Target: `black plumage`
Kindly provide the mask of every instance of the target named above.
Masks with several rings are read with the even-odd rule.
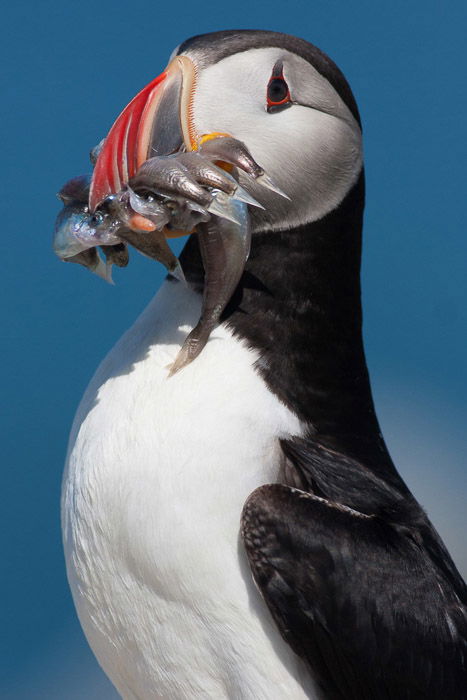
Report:
[[[394,507],[402,519],[363,514],[334,501],[282,485],[274,484],[258,488],[248,500],[243,513],[242,532],[253,575],[284,638],[298,654],[307,661],[327,700],[408,700],[425,698],[432,700],[461,700],[467,697],[467,631],[465,588],[442,545],[418,506],[403,501]],[[384,500],[389,495],[383,485]]]

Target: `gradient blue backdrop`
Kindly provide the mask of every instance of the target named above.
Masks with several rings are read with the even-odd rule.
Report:
[[[368,187],[363,268],[365,340],[377,407],[382,426],[396,463],[442,533],[465,575],[467,570],[465,498],[467,323],[465,192],[467,154],[466,141],[465,0],[447,2],[300,1],[160,3],[139,1],[16,1],[2,10],[1,163],[2,282],[2,383],[1,580],[1,697],[14,699],[113,698],[117,697],[88,650],[75,616],[65,576],[59,529],[60,480],[69,429],[77,403],[98,362],[145,305],[162,280],[163,268],[135,254],[127,271],[116,271],[116,287],[108,286],[79,267],[60,263],[50,250],[51,232],[59,204],[54,195],[64,181],[89,169],[87,151],[103,137],[116,115],[132,96],[164,67],[173,48],[189,35],[224,28],[268,28],[296,34],[315,42],[338,62],[353,87],[363,117]]]

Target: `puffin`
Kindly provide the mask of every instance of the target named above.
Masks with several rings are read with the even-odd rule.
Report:
[[[440,537],[395,468],[381,434],[373,402],[363,346],[360,277],[364,183],[361,122],[355,99],[343,74],[328,56],[305,40],[271,31],[231,30],[196,36],[177,46],[161,79],[171,74],[171,87],[153,103],[144,103],[145,127],[134,138],[154,139],[153,168],[157,168],[161,135],[166,154],[180,137],[186,148],[204,134],[227,134],[244,143],[277,186],[276,191],[240,176],[240,182],[263,207],[250,207],[251,250],[239,282],[201,354],[175,374],[168,370],[200,316],[205,279],[198,235],[189,235],[180,259],[185,281],[168,275],[153,300],[99,366],[79,406],[71,432],[62,493],[62,524],[67,573],[80,624],[99,663],[124,700],[301,700],[309,697],[330,700],[467,699],[467,589]],[[100,174],[93,186],[106,190]],[[151,178],[150,167],[140,177]]]

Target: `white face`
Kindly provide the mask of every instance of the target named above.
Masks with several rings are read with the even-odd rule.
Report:
[[[255,213],[255,230],[269,230],[289,228],[321,218],[340,203],[357,179],[362,168],[362,142],[360,129],[354,117],[329,82],[301,57],[281,48],[258,48],[231,55],[210,66],[199,68],[193,104],[194,127],[199,135],[217,131],[228,133],[245,143],[254,158],[279,187],[290,196],[291,202],[258,186],[251,186],[248,179],[242,176],[241,181],[266,208],[265,212]],[[277,61],[282,62],[284,78],[288,86],[293,104],[282,111],[271,113],[267,112],[267,86]],[[196,65],[196,54],[186,53]]]

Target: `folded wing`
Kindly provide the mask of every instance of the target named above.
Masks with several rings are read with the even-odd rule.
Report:
[[[389,700],[467,698],[467,644],[466,587],[440,540],[420,507],[406,489],[389,484],[354,460],[304,440],[284,444],[289,470],[293,468],[304,490],[281,484],[263,485],[249,497],[242,516],[242,533],[253,576],[284,638],[299,656],[305,659],[328,700]]]

